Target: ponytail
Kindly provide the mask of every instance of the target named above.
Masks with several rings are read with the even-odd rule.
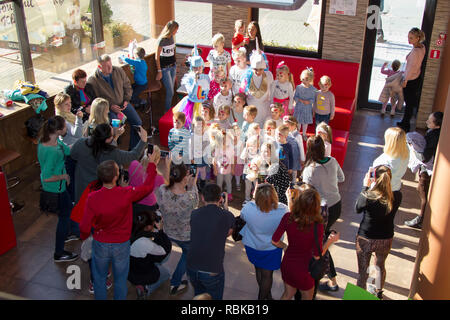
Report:
[[[373,200],[377,200],[386,205],[387,209],[386,214],[390,213],[392,211],[393,203],[394,198],[391,185],[391,180],[392,176],[390,168],[386,166],[382,165],[375,168],[375,177],[376,179],[374,187],[365,194],[367,198]]]
[[[44,124],[41,129],[40,134],[40,141],[41,143],[45,143],[49,141],[50,139],[50,135],[55,134],[57,130],[61,130],[64,128],[65,124],[65,119],[60,116],[53,116],[55,117],[50,117]]]
[[[183,164],[179,164],[181,165],[175,165],[171,166],[170,170],[169,181],[169,185],[166,187],[169,189],[176,183],[178,183],[182,181],[187,174],[187,169],[185,165]]]

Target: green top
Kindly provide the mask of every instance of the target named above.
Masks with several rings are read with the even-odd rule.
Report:
[[[38,147],[37,154],[41,169],[41,181],[43,190],[48,192],[59,193],[63,193],[66,189],[66,181],[62,180],[51,182],[45,182],[43,181],[52,177],[52,176],[66,174],[65,163],[65,155],[70,155],[70,149],[68,146],[58,139],[57,146],[45,146],[40,143],[39,142]]]

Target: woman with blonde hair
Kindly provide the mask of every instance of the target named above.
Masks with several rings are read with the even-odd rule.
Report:
[[[391,180],[391,185],[394,199],[393,206],[393,213],[395,214],[401,204],[402,194],[400,191],[401,187],[401,179],[406,172],[409,159],[409,151],[406,140],[406,133],[401,128],[395,127],[391,127],[386,130],[384,135],[385,143],[383,150],[383,154],[374,160],[372,167],[376,167],[381,165],[385,165],[390,168],[392,177]]]
[[[331,233],[326,243],[322,246],[324,231],[323,219],[321,214],[320,197],[319,193],[313,188],[309,188],[303,187],[301,192],[292,200],[291,210],[283,216],[280,223],[272,237],[272,244],[279,248],[286,249],[281,266],[282,279],[286,288],[280,300],[291,300],[294,296],[297,289],[301,291],[302,300],[311,300],[314,294],[315,282],[308,271],[311,258],[319,259],[320,252],[323,256],[330,245],[339,239],[339,233]],[[287,245],[281,240],[285,231],[287,234],[289,245]],[[317,234],[318,246],[315,240],[315,228],[317,228]]]
[[[109,104],[107,100],[103,98],[96,98],[92,103],[90,113],[88,120],[84,123],[83,130],[83,136],[87,137],[91,136],[94,130],[97,125],[106,123],[109,124],[110,122],[108,114],[109,112]],[[119,136],[123,134],[125,130],[123,126],[117,128],[113,128],[114,132],[113,144],[117,144],[117,140]]]
[[[82,122],[83,115],[82,111],[77,111],[76,115],[71,112],[71,99],[69,95],[61,92],[55,96],[54,100],[55,110],[55,114],[62,117],[66,121],[67,133],[66,135],[62,137],[63,142],[70,147],[80,138],[82,137],[82,133],[83,121]]]
[[[426,51],[425,45],[423,43],[425,40],[425,35],[423,31],[415,27],[408,32],[408,43],[413,46],[413,47],[406,57],[406,65],[402,85],[405,104],[405,110],[403,118],[397,125],[405,131],[408,132],[410,129],[410,120],[413,114],[414,110],[418,107],[419,99],[418,93],[420,88],[421,72],[421,67]]]
[[[363,218],[360,225],[356,239],[356,250],[358,262],[358,268],[359,274],[357,284],[361,288],[366,289],[366,284],[369,274],[367,270],[373,252],[376,257],[375,263],[379,272],[378,277],[379,282],[376,282],[377,288],[369,291],[377,295],[378,298],[382,299],[382,289],[386,278],[385,261],[390,251],[394,234],[394,221],[396,210],[394,212],[394,197],[391,185],[392,172],[388,166],[381,165],[374,168],[370,168],[365,177],[363,183],[363,189],[356,203],[356,213],[363,213]]]
[[[241,218],[247,222],[240,232],[247,256],[249,260],[255,267],[256,279],[259,287],[258,300],[272,300],[271,290],[273,279],[273,271],[280,268],[281,261],[282,249],[278,248],[272,244],[271,239],[284,214],[288,211],[288,207],[278,201],[278,196],[274,186],[268,183],[256,184],[254,196],[255,200],[247,203],[242,209],[241,214]]]
[[[178,30],[179,26],[176,21],[172,20],[167,23],[161,33],[158,39],[158,46],[156,52],[156,61],[157,73],[156,80],[162,80],[166,92],[165,101],[165,111],[169,110],[171,106],[171,102],[174,94],[174,88],[176,72],[176,47],[174,37]]]

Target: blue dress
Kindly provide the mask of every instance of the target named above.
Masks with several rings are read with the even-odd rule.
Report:
[[[293,100],[296,102],[293,115],[297,120],[299,124],[309,124],[313,123],[312,111],[313,109],[313,104],[315,100],[315,95],[317,90],[314,86],[306,87],[301,84],[296,87]],[[306,105],[300,102],[299,99],[308,100],[312,103]]]

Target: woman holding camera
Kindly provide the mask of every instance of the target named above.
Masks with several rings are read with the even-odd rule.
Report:
[[[390,251],[394,234],[394,220],[396,211],[394,205],[394,197],[391,186],[391,182],[392,174],[390,168],[384,165],[379,166],[369,170],[366,175],[363,182],[363,189],[360,194],[356,203],[356,213],[363,213],[363,218],[360,224],[356,240],[356,249],[359,274],[357,284],[361,288],[366,289],[366,283],[369,275],[367,269],[373,252],[376,256],[375,263],[379,272],[380,272],[377,285],[376,294],[378,298],[382,299],[382,289],[386,278],[385,261]]]
[[[170,168],[169,180],[169,184],[160,186],[159,190],[156,194],[160,212],[165,223],[165,231],[171,241],[175,243],[182,249],[182,253],[170,282],[170,294],[174,295],[184,291],[187,287],[188,281],[182,279],[186,272],[186,258],[190,244],[190,222],[191,212],[197,208],[199,200],[198,190],[196,185],[197,175],[193,176],[184,164],[174,165]]]
[[[329,237],[331,228],[335,222],[339,219],[341,212],[341,197],[339,192],[338,183],[344,182],[345,178],[343,171],[334,157],[325,157],[325,145],[323,139],[318,135],[309,138],[307,141],[307,150],[305,167],[303,171],[303,182],[307,183],[315,187],[319,194],[321,199],[328,206],[328,222],[325,231],[325,237]],[[337,291],[339,287],[336,280],[336,273],[333,260],[330,253],[329,257],[330,265],[328,276],[331,282],[331,285],[327,282],[318,286],[321,291]]]
[[[297,289],[301,291],[301,296],[303,300],[310,300],[313,298],[315,283],[308,270],[310,260],[314,256],[315,259],[319,259],[319,249],[315,241],[314,228],[317,222],[317,238],[320,249],[323,255],[331,244],[339,239],[339,234],[332,234],[322,248],[322,241],[324,234],[323,217],[322,219],[320,204],[320,197],[317,191],[313,188],[304,188],[294,199],[290,199],[291,212],[286,213],[283,217],[272,238],[272,244],[281,249],[286,249],[281,266],[282,277],[285,285],[285,290],[280,300],[291,300],[295,294]],[[282,236],[285,231],[287,234],[289,245],[286,245],[282,240]]]
[[[170,240],[163,230],[163,222],[154,211],[144,211],[137,214],[133,224],[133,230],[131,238],[130,257],[130,268],[128,276],[128,280],[136,286],[137,295],[138,299],[142,299],[149,295],[170,277],[170,273],[162,264],[171,251],[172,245]]]
[[[84,138],[80,138],[72,147],[70,155],[77,162],[75,172],[75,202],[78,202],[83,192],[89,183],[97,179],[97,167],[102,161],[109,160],[114,160],[119,166],[124,165],[128,165],[131,161],[139,159],[147,145],[147,131],[141,127],[139,132],[140,140],[138,144],[130,151],[124,151],[111,144],[114,138],[113,128],[107,123],[103,123],[96,126],[91,137]]]
[[[159,187],[164,184],[167,180],[161,172],[157,168],[157,175],[155,179],[154,191],[138,202],[133,205],[133,212],[135,216],[138,212],[147,211],[155,211],[159,208],[156,199],[156,193],[159,192]],[[142,184],[145,180],[146,176],[145,174],[149,159],[147,153],[145,152],[140,161],[134,160],[131,163],[128,169],[129,177],[129,186],[138,186]],[[159,163],[161,158],[161,152],[158,146],[155,145],[150,147],[152,147],[153,151],[148,153],[155,155],[155,163],[157,167]],[[170,160],[167,156],[165,160],[167,167],[170,166]],[[168,172],[169,168],[167,168]]]
[[[249,260],[255,267],[256,279],[259,287],[258,300],[272,300],[271,290],[273,279],[273,271],[280,268],[281,261],[282,249],[278,248],[271,243],[272,236],[279,224],[281,219],[288,210],[287,206],[279,202],[277,193],[273,185],[266,183],[256,185],[255,196],[255,201],[248,202],[242,209],[241,213],[241,217],[246,223],[240,232],[247,256]]]

